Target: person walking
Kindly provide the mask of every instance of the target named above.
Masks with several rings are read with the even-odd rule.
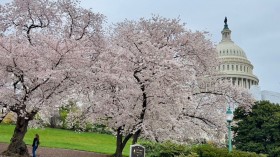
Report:
[[[33,157],[36,157],[36,151],[40,143],[39,140],[39,136],[40,135],[36,134],[34,139],[33,142],[32,147],[32,151]]]

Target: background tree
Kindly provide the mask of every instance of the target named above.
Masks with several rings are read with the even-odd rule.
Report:
[[[66,121],[67,117],[70,112],[77,112],[79,109],[79,107],[78,107],[76,102],[72,100],[69,100],[67,104],[64,105],[59,108],[59,115],[62,122],[62,126],[60,126],[64,129],[68,128],[67,127]]]
[[[279,104],[274,104],[267,101],[259,101],[261,102],[256,102],[251,111],[247,111],[240,107],[235,111],[235,115],[234,119],[238,121],[236,125],[233,127],[234,133],[235,131],[234,144],[237,149],[259,153],[269,154],[269,156],[274,157],[279,156],[280,152],[280,108]]]
[[[16,113],[17,117],[16,125],[11,142],[7,150],[4,154],[9,155],[17,155],[28,156],[28,152],[25,144],[23,141],[29,121],[40,111],[48,111],[57,107],[57,100],[67,94],[67,91],[72,92],[70,89],[82,81],[85,76],[86,68],[90,67],[100,52],[102,45],[102,24],[104,17],[99,14],[94,14],[91,10],[87,10],[79,7],[77,1],[51,0],[23,0],[15,0],[5,5],[0,5],[0,29],[1,33],[0,40],[0,77],[1,81],[0,92],[0,97],[1,103],[6,104],[8,109]]]

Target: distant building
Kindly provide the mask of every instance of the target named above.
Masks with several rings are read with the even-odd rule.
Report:
[[[256,100],[267,100],[273,103],[277,103],[280,104],[280,93],[275,92],[271,91],[263,90],[258,86],[259,82],[259,79],[253,73],[253,66],[249,60],[247,59],[246,54],[242,49],[231,40],[231,31],[228,27],[227,20],[226,17],[224,23],[224,27],[221,33],[222,33],[222,38],[221,42],[217,45],[217,52],[221,63],[218,69],[222,74],[221,78],[226,78],[231,80],[232,84],[235,85],[248,89],[252,94]]]
[[[250,89],[250,93],[252,93],[252,94],[256,100],[268,100],[272,103],[275,103],[280,104],[280,93],[271,91],[264,90],[260,90],[262,89],[258,86],[252,86]]]

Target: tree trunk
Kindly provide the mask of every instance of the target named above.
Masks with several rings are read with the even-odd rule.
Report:
[[[114,155],[114,157],[122,157],[123,146],[122,143],[122,135],[118,133],[120,132],[118,130],[117,136],[116,147],[116,151]]]
[[[123,135],[121,133],[122,127],[119,127],[117,131],[117,136],[116,147],[116,151],[114,155],[114,157],[122,157],[122,154],[123,150],[126,145],[128,141],[132,136],[132,134],[128,134],[127,137],[126,135],[123,141]]]
[[[138,132],[137,130],[133,136],[133,140],[132,143],[133,145],[137,143],[139,137],[141,132],[141,129],[138,130]]]
[[[29,119],[25,119],[25,117],[22,117],[18,116],[17,119],[16,125],[13,136],[11,139],[11,141],[10,145],[9,145],[7,150],[3,152],[3,155],[11,156],[16,157],[18,156],[23,157],[29,157],[29,155],[27,147],[24,141],[23,141],[25,134],[26,134],[28,125]]]

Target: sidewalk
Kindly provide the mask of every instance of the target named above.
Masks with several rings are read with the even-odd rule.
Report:
[[[61,149],[55,148],[51,148],[39,147],[37,151],[38,157],[110,157],[109,155],[97,154],[97,153],[81,151],[73,150]],[[0,153],[7,149],[8,145],[9,144],[1,143],[0,144]],[[29,145],[28,147],[30,155],[32,155],[31,147]],[[2,156],[0,155],[0,157],[4,157]]]

